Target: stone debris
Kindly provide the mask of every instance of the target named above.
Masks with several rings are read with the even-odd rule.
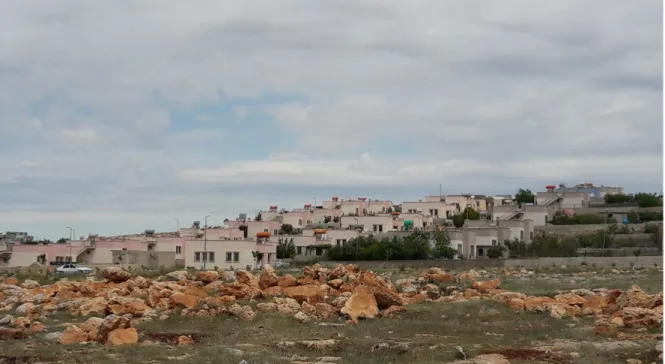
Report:
[[[663,326],[663,294],[649,294],[636,286],[626,291],[611,289],[580,289],[559,292],[552,297],[538,297],[501,289],[501,280],[484,270],[472,270],[454,274],[439,268],[431,268],[417,276],[399,279],[393,285],[389,274],[379,275],[371,271],[363,271],[356,265],[338,265],[331,269],[316,264],[305,268],[297,275],[285,274],[280,277],[272,266],[266,264],[257,275],[241,269],[232,273],[212,270],[192,273],[176,270],[156,279],[132,275],[119,267],[108,267],[101,271],[102,280],[90,276],[84,281],[61,280],[49,285],[40,285],[34,281],[26,280],[21,282],[13,276],[0,281],[0,337],[16,339],[47,330],[41,322],[59,311],[79,316],[95,316],[80,324],[68,324],[60,334],[48,333],[49,337],[65,345],[89,342],[96,342],[107,345],[137,344],[141,335],[133,326],[154,319],[164,320],[171,316],[207,317],[225,315],[252,322],[258,315],[269,314],[288,315],[301,324],[332,318],[348,319],[347,324],[358,324],[362,320],[398,318],[410,305],[424,302],[447,303],[483,300],[501,301],[515,311],[542,313],[556,319],[585,316],[596,317],[596,333],[614,335],[621,330]],[[528,269],[502,269],[499,274],[527,279],[541,276]],[[182,335],[171,342],[178,345],[191,345],[197,342],[190,336]],[[584,280],[596,272],[580,272],[574,277]],[[319,347],[320,341],[313,341],[308,344],[296,343],[292,345]],[[345,325],[342,321],[325,325]],[[489,360],[475,358],[467,360]]]

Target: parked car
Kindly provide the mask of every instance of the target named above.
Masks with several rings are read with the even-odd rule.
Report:
[[[61,274],[71,275],[76,274],[87,274],[92,273],[93,269],[87,267],[81,266],[79,266],[75,264],[68,263],[60,266],[56,268],[56,273]]]
[[[281,260],[276,260],[274,264],[274,267],[278,269],[282,268],[286,268],[290,267],[290,263],[280,259]]]

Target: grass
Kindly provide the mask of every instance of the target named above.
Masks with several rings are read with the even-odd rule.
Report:
[[[582,341],[601,340],[593,332],[592,321],[585,319],[576,320],[570,319],[556,320],[540,314],[516,314],[502,303],[487,301],[470,301],[461,303],[412,305],[396,319],[380,318],[362,321],[358,325],[322,326],[317,322],[298,324],[290,317],[277,314],[260,314],[255,322],[249,323],[230,317],[194,318],[174,316],[162,321],[156,320],[140,326],[139,330],[146,339],[157,341],[167,333],[179,334],[195,333],[201,336],[193,347],[179,347],[163,344],[122,348],[106,348],[97,344],[65,347],[57,343],[45,341],[43,334],[24,341],[0,342],[0,351],[5,355],[28,355],[39,357],[41,362],[54,362],[60,360],[77,363],[159,363],[185,361],[189,364],[198,363],[238,363],[242,358],[251,363],[290,363],[294,357],[314,359],[323,356],[340,356],[343,363],[375,364],[402,363],[441,363],[455,360],[455,345],[462,346],[470,358],[486,350],[497,350],[506,346],[519,347],[529,346],[533,341],[549,341],[555,339]],[[333,349],[320,351],[298,348],[281,349],[277,343],[281,341],[319,340],[317,339],[338,339],[341,345]],[[596,352],[587,350],[580,353],[586,364],[596,356]],[[342,324],[342,320],[334,320],[327,323]]]
[[[657,293],[662,291],[663,283],[663,272],[657,269],[649,269],[639,270],[618,274],[608,274],[608,272],[590,269],[586,270],[578,270],[571,271],[567,272],[542,270],[537,271],[534,275],[528,278],[519,278],[507,276],[501,277],[502,281],[501,288],[506,290],[522,292],[529,295],[540,296],[550,296],[561,290],[606,288],[627,290],[635,284],[650,293]],[[581,272],[597,272],[597,275],[591,275],[582,280],[576,280],[574,273],[579,273]]]

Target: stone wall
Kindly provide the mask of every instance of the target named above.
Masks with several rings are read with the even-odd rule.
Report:
[[[399,269],[400,267],[424,269],[431,267],[438,267],[446,269],[464,270],[469,269],[500,268],[505,267],[525,267],[529,268],[548,267],[565,265],[568,267],[580,267],[584,261],[589,266],[595,265],[597,267],[629,267],[633,264],[640,267],[652,267],[656,264],[661,268],[663,264],[663,256],[641,256],[636,259],[634,256],[621,257],[571,257],[549,258],[517,259],[505,259],[449,260],[416,260],[394,261],[376,261],[322,262],[321,264],[327,266],[334,266],[339,263],[344,264],[357,264],[363,269]]]
[[[607,227],[607,225],[599,224],[590,224],[586,225],[549,225],[537,227],[534,229],[537,231],[542,231],[556,233],[583,233],[597,231]],[[630,228],[639,229],[643,229],[646,224],[628,224],[627,226]]]

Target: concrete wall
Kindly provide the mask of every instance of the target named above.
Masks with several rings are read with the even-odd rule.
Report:
[[[168,268],[176,267],[176,257],[175,252],[157,251],[141,251],[119,250],[112,250],[112,263],[122,266],[124,265],[131,266],[136,265],[146,267],[149,269],[155,269],[163,267]]]
[[[518,259],[508,259],[504,260],[498,259],[454,260],[415,260],[393,261],[370,261],[326,262],[321,263],[327,266],[334,266],[339,263],[344,264],[357,264],[363,269],[397,269],[401,267],[412,268],[420,268],[439,267],[459,270],[474,269],[512,267],[522,267],[533,268],[559,266],[564,265],[568,267],[580,267],[584,261],[590,268],[594,263],[596,267],[612,267],[613,265],[617,267],[629,267],[633,264],[639,267],[654,267],[655,263],[661,268],[663,264],[663,256],[642,256],[637,259],[634,257],[577,257]]]

